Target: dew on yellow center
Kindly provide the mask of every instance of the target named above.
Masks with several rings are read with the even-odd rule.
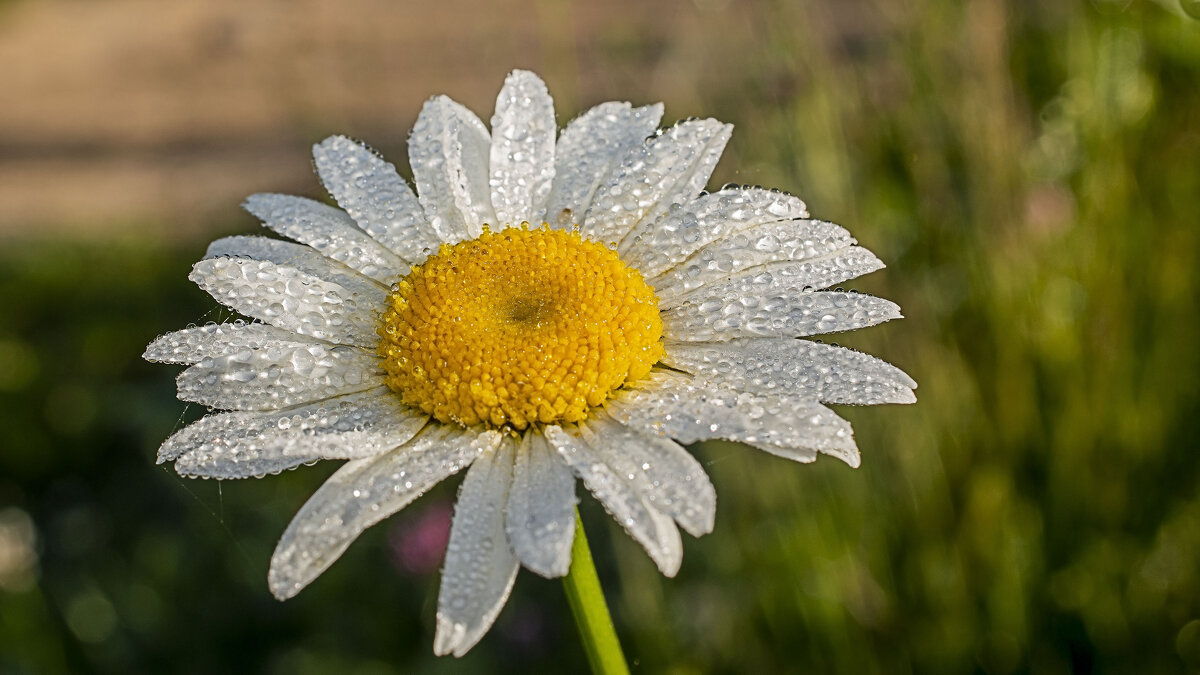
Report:
[[[663,353],[657,297],[638,272],[624,264],[613,250],[581,238],[577,232],[524,227],[485,233],[473,240],[445,246],[399,281],[391,293],[380,331],[379,354],[385,358],[386,382],[409,405],[419,408],[442,422],[523,429],[532,423],[566,423],[584,420],[590,408],[600,405],[623,383],[645,377]]]

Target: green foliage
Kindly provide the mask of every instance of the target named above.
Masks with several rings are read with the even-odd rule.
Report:
[[[727,443],[698,446],[721,499],[715,533],[687,543],[683,570],[669,581],[588,501],[583,514],[631,665],[649,672],[1109,672],[1174,673],[1200,670],[1200,385],[1199,283],[1200,141],[1200,24],[1151,3],[855,3],[874,12],[847,31],[833,5],[782,2],[763,11],[759,44],[725,88],[701,93],[702,111],[739,126],[716,179],[795,188],[817,216],[844,224],[890,266],[855,285],[899,302],[908,319],[838,339],[897,363],[920,382],[916,406],[846,410],[865,457],[856,472],[828,458],[804,467]],[[140,351],[154,335],[193,322],[227,319],[184,275],[199,248],[113,242],[100,246],[32,241],[0,251],[0,448],[0,531],[35,530],[37,561],[23,573],[0,578],[0,672],[573,672],[586,667],[560,587],[524,572],[495,630],[462,661],[436,660],[430,651],[436,574],[403,572],[389,552],[397,532],[454,495],[446,485],[362,538],[314,587],[284,605],[271,599],[264,584],[269,553],[290,516],[331,468],[322,465],[259,481],[221,484],[182,480],[153,463],[154,448],[174,429],[203,412],[175,403],[169,369],[141,363]]]

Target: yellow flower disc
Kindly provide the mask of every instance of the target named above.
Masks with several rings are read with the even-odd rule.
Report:
[[[615,252],[598,243],[583,240],[577,232],[523,227],[494,232],[486,230],[479,238],[443,247],[393,287],[380,331],[379,354],[385,358],[386,382],[407,404],[427,412],[441,422],[522,429],[533,423],[566,423],[584,420],[590,408],[600,405],[623,383],[644,377],[663,354],[657,296],[636,270],[625,265]]]

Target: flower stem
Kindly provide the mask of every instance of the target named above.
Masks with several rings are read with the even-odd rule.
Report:
[[[572,562],[568,573],[564,578],[564,586],[592,671],[596,675],[628,675],[629,671],[614,628],[603,594],[579,513],[576,508],[575,533],[572,549]]]

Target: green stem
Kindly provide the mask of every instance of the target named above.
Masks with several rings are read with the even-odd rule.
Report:
[[[606,604],[578,510],[576,508],[575,533],[572,549],[572,560],[569,572],[564,578],[564,586],[592,671],[596,675],[628,675],[629,671]]]

